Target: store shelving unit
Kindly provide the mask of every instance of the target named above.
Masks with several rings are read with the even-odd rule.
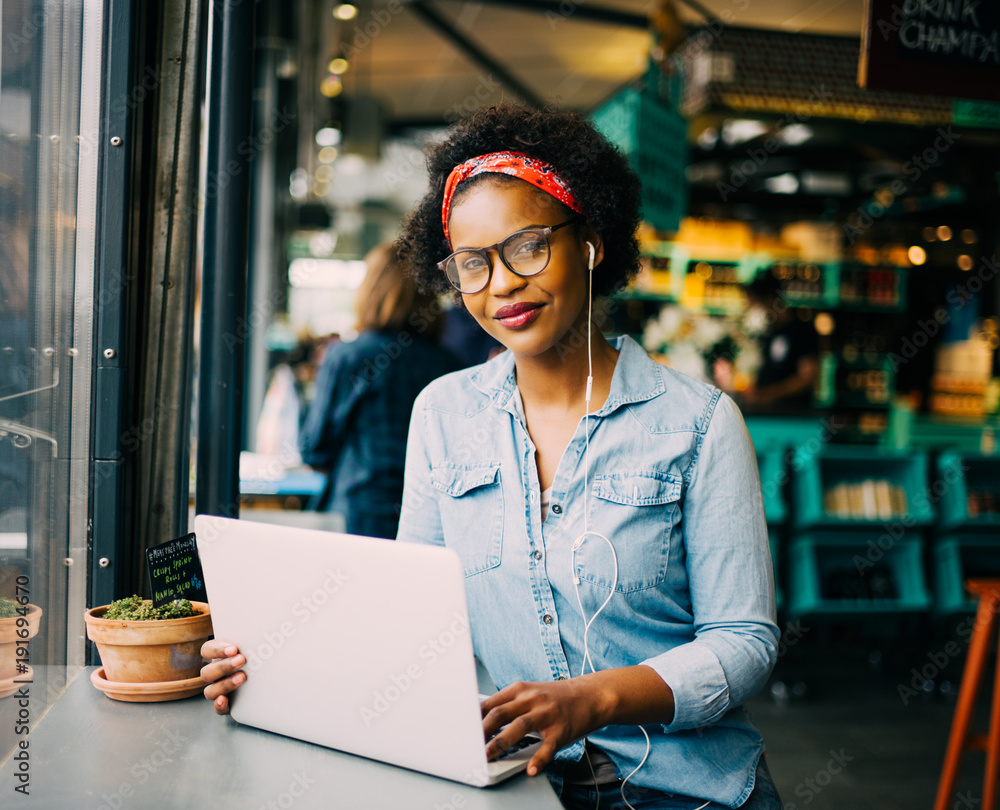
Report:
[[[925,582],[922,555],[923,541],[918,535],[905,533],[892,541],[880,544],[874,538],[876,532],[809,531],[796,536],[790,549],[790,579],[789,612],[793,617],[814,616],[850,616],[922,612],[929,609],[931,601]]]
[[[787,514],[787,509],[784,494],[784,485],[787,480],[787,475],[784,470],[783,455],[783,448],[777,444],[758,448],[756,453],[758,469],[762,490],[766,519],[769,526],[781,526],[785,521]]]
[[[964,583],[970,578],[1000,578],[1000,542],[995,537],[981,534],[958,533],[941,536],[935,543],[933,553],[933,567],[935,587],[934,611],[942,615],[958,613],[975,613],[976,601],[966,592]]]
[[[792,536],[790,547],[789,609],[792,614],[858,615],[868,613],[902,613],[927,610],[931,601],[924,583],[923,538],[915,528],[931,525],[935,513],[927,493],[928,457],[923,453],[884,451],[876,447],[827,445],[818,452],[800,453],[794,457]]]
[[[942,486],[941,499],[941,529],[946,530],[971,531],[989,531],[997,534],[1000,529],[1000,457],[955,451],[944,451],[937,458],[937,474]],[[1000,538],[995,543],[1000,549]]]
[[[977,604],[965,591],[965,581],[971,577],[1000,577],[1000,461],[1000,457],[951,449],[938,453],[936,461],[936,487],[940,489],[940,510],[939,535],[934,544],[933,559],[935,582],[935,613],[942,614],[974,612]]]
[[[756,457],[761,486],[776,588],[776,603],[779,610],[784,607],[784,592],[781,586],[782,552],[782,540],[783,528],[787,515],[787,509],[784,494],[787,477],[784,468],[784,454],[782,445],[772,444],[757,449]]]
[[[895,451],[849,445],[826,446],[818,453],[799,455],[793,491],[795,506],[793,524],[796,529],[826,528],[845,529],[877,526],[889,521],[904,522],[908,527],[929,525],[934,517],[934,510],[926,491],[928,465],[927,454]],[[846,515],[842,509],[831,508],[830,495],[839,487],[846,487],[848,502]],[[890,487],[888,501],[882,481]]]

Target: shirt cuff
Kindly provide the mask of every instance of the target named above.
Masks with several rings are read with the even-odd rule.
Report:
[[[674,714],[671,723],[662,725],[667,733],[708,725],[722,717],[728,709],[730,702],[729,687],[724,670],[716,654],[707,646],[696,641],[688,643],[642,662],[653,669],[672,690],[674,702]]]

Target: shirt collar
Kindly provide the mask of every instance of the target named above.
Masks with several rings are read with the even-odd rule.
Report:
[[[651,358],[635,340],[626,335],[608,339],[609,343],[620,352],[611,383],[609,395],[603,406],[593,416],[608,415],[622,405],[651,399],[665,392],[666,388],[662,366]],[[472,384],[489,397],[495,407],[510,410],[514,407],[511,398],[516,390],[513,354],[506,351],[476,369],[471,378]]]

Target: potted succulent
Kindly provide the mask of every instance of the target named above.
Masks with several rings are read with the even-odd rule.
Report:
[[[213,634],[209,604],[181,599],[156,608],[147,600],[132,596],[87,611],[85,617],[88,638],[97,645],[102,664],[92,675],[92,682],[109,697],[130,702],[150,702],[172,700],[196,694],[204,687],[198,674],[204,662],[200,653],[201,645]]]
[[[28,604],[22,604],[10,598],[0,597],[0,698],[13,694],[18,688],[14,681],[18,679],[30,679],[31,669],[25,665],[25,671],[19,672],[17,659],[25,659],[29,657],[26,653],[25,644],[38,633],[42,610],[39,606]]]

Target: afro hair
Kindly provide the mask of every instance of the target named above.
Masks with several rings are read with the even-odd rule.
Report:
[[[639,257],[638,239],[640,183],[623,155],[579,113],[539,110],[512,105],[501,105],[481,110],[456,124],[445,141],[430,148],[428,156],[429,191],[406,220],[396,247],[422,290],[429,292],[455,292],[436,264],[451,252],[442,228],[441,211],[446,180],[453,168],[473,157],[500,151],[516,151],[551,164],[570,188],[584,212],[587,225],[599,234],[604,244],[604,258],[594,276],[594,296],[607,296],[625,287],[638,271]],[[467,188],[485,175],[478,175],[459,186],[455,199]]]

